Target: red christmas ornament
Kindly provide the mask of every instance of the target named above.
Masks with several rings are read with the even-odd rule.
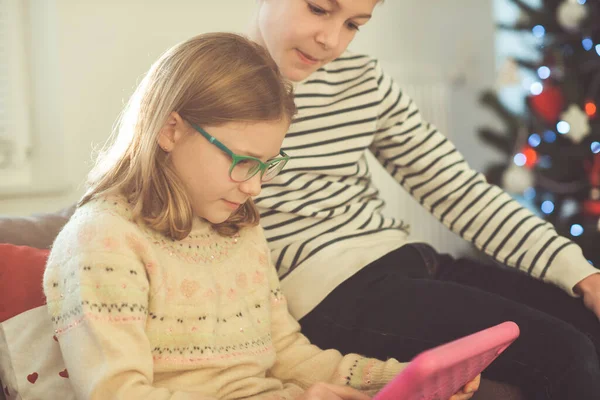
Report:
[[[564,106],[564,96],[559,88],[548,83],[546,83],[541,94],[529,98],[530,105],[534,112],[546,122],[552,125],[557,123]]]

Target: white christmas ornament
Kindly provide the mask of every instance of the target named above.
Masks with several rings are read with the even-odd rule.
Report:
[[[557,19],[559,23],[565,30],[570,31],[575,31],[579,29],[582,21],[587,17],[588,13],[588,9],[584,4],[580,4],[577,0],[566,0],[557,8]]]
[[[571,104],[567,110],[561,115],[561,119],[569,124],[570,127],[567,136],[575,143],[580,143],[590,132],[590,128],[589,119],[587,115],[579,106],[575,104]]]
[[[560,217],[563,218],[568,218],[576,214],[579,210],[579,203],[576,201],[572,199],[566,199],[563,203],[561,208],[560,211]]]
[[[512,164],[505,171],[502,178],[502,185],[506,191],[517,194],[521,194],[527,189],[533,186],[534,182],[533,174],[531,170]]]

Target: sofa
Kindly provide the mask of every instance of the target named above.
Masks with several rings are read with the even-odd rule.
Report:
[[[5,377],[6,382],[1,382],[0,400],[44,398],[66,398],[58,394],[56,385],[62,385],[62,391],[68,392],[68,371],[64,368],[57,345],[53,340],[50,322],[45,320],[45,300],[41,291],[41,275],[43,271],[43,262],[55,237],[74,210],[73,206],[52,214],[41,214],[25,217],[0,217],[0,281],[0,288],[4,287],[4,292],[0,292],[0,315],[5,315],[4,320],[0,320],[0,378]],[[484,379],[481,387],[473,399],[480,400],[525,400],[522,394],[516,387]],[[44,380],[36,367],[51,371],[52,381]],[[54,394],[48,395],[43,388],[42,382],[52,388]],[[40,387],[37,395],[27,391],[36,386]],[[37,363],[35,368],[28,365],[32,363]],[[9,338],[9,328],[14,339]],[[15,380],[9,377],[19,375]],[[16,343],[6,343],[11,339]],[[6,314],[7,309],[12,313]]]

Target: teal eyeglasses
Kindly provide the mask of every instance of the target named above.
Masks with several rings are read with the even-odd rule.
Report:
[[[288,162],[290,158],[285,152],[280,151],[280,157],[275,158],[268,161],[266,163],[257,158],[251,156],[237,155],[218,140],[196,124],[191,123],[189,124],[212,144],[231,157],[232,161],[229,171],[229,175],[232,180],[236,182],[243,182],[249,180],[255,175],[260,172],[261,180],[263,182],[269,181],[279,174]]]

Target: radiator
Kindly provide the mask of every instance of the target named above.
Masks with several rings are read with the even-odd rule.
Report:
[[[415,241],[423,241],[430,244],[442,253],[449,253],[456,256],[465,253],[471,248],[468,243],[445,227],[416,201],[384,170],[369,152],[367,155],[373,178],[374,183],[380,191],[386,203],[384,214],[403,220],[411,226],[410,240]],[[403,91],[412,98],[420,109],[425,120],[432,123],[444,134],[451,139],[449,132],[451,131],[450,98],[452,87],[451,83],[441,82],[430,82],[426,83],[406,84],[401,85]]]

